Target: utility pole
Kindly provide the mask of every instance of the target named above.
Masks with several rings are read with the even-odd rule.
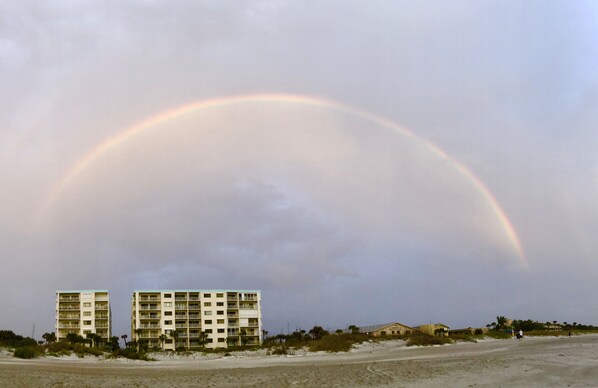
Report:
[[[33,323],[32,332],[31,338],[35,339],[35,323]]]

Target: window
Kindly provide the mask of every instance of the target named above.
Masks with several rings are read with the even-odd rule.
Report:
[[[224,302],[217,302],[217,306],[224,306]]]
[[[166,325],[171,325],[172,324],[172,320],[167,320],[163,323]]]
[[[82,323],[84,323],[84,325],[91,325],[92,323],[92,321],[90,320],[86,320]]]
[[[164,305],[164,307],[172,307],[172,302],[165,302]]]
[[[204,306],[207,307],[211,307],[211,302],[204,302]]]
[[[205,293],[204,296],[206,298],[211,298],[211,294],[209,293]]]
[[[172,311],[165,311],[164,314],[166,316],[172,316]]]
[[[223,319],[218,319],[217,322],[217,324],[225,324],[225,320]]]
[[[83,305],[83,307],[91,307],[91,302],[84,302]]]
[[[207,324],[205,325],[212,324],[212,320],[205,320],[204,323]]]
[[[212,315],[212,311],[204,311],[204,315],[208,316],[211,315]]]
[[[216,332],[220,333],[224,333],[225,331],[225,329],[221,328],[216,330],[218,331]]]
[[[173,340],[171,339],[166,339],[166,343],[168,344],[172,344],[173,342]]]
[[[172,294],[168,293],[169,294],[164,294],[164,298],[172,298]]]
[[[218,298],[222,298],[224,296],[223,293],[217,293],[216,296]]]
[[[213,343],[213,339],[212,338],[208,338],[207,341],[209,343]]]
[[[86,334],[90,334],[91,332],[91,330],[84,330],[84,332],[82,333]],[[77,332],[72,332],[75,333]]]
[[[91,316],[91,311],[84,311],[83,314],[83,316]]]
[[[224,311],[217,311],[217,315],[224,315]]]
[[[225,338],[218,338],[218,342],[225,342]]]
[[[207,334],[212,334],[212,329],[206,329],[205,332]]]

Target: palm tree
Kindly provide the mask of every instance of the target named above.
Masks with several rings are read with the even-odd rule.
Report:
[[[128,336],[125,334],[124,333],[121,337],[123,340],[125,345],[125,349],[127,346],[127,340]]]
[[[205,331],[201,331],[199,335],[199,342],[202,347],[205,347],[205,345],[207,342],[207,338],[208,336],[206,332]]]
[[[162,351],[166,350],[164,348],[165,341],[166,339],[167,338],[165,334],[161,334],[159,337],[160,342],[161,340],[162,347]]]
[[[170,336],[173,338],[175,346],[175,351],[177,347],[177,341],[179,334],[176,330],[172,330],[170,333]]]
[[[507,320],[508,319],[504,316],[497,316],[496,319],[496,324],[497,322],[496,329],[498,330],[502,329],[506,326]]]
[[[142,329],[140,328],[138,328],[134,330],[134,332],[136,336],[137,348],[138,352],[140,351],[141,337]]]

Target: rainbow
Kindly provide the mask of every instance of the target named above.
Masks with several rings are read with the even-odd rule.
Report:
[[[437,146],[406,129],[387,119],[359,109],[327,99],[302,95],[276,94],[269,93],[233,96],[196,101],[171,109],[150,117],[129,127],[110,137],[87,153],[72,166],[63,177],[54,186],[48,197],[47,205],[51,204],[60,194],[66,186],[77,178],[95,161],[109,150],[122,144],[154,126],[174,118],[200,110],[247,103],[268,102],[284,103],[324,108],[357,116],[393,130],[405,137],[410,138],[438,157],[449,162],[451,166],[468,180],[488,203],[511,243],[524,267],[528,266],[527,259],[518,235],[504,211],[494,196],[484,183],[467,167],[449,155]]]

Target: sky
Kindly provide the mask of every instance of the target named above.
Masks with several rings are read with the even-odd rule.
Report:
[[[598,304],[594,286],[598,273],[598,129],[598,3],[581,1],[246,1],[232,2],[210,1],[0,1],[0,305],[0,327],[28,335],[53,331],[55,290],[102,289],[110,290],[114,335],[128,334],[132,290],[144,289],[261,289],[264,328],[272,334],[319,325],[331,329],[398,321],[410,325],[441,321],[452,327],[484,326],[500,315],[521,319],[598,324]]]

